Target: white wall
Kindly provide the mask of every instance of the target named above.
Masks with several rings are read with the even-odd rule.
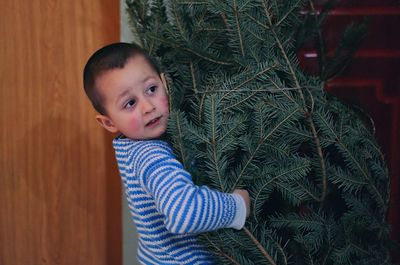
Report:
[[[139,265],[136,257],[137,245],[137,236],[136,229],[131,218],[128,207],[124,191],[122,194],[122,198],[123,210],[122,208],[123,216],[122,220],[123,222],[123,265]],[[126,11],[125,0],[120,0],[120,30],[121,34],[120,39],[124,42],[131,42],[134,40],[129,24],[128,16]]]

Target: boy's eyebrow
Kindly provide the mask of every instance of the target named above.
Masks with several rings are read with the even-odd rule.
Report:
[[[146,77],[140,82],[144,83],[148,81],[150,79],[155,79],[155,77],[151,75]]]
[[[125,89],[117,96],[116,101],[117,104],[121,99],[122,98],[126,96],[128,93],[129,95],[130,90],[129,89]]]

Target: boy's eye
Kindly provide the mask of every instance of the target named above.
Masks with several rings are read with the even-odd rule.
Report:
[[[152,94],[156,92],[157,88],[156,86],[152,86],[148,88],[147,93],[151,95]]]
[[[135,100],[131,99],[133,100],[130,100],[126,103],[125,108],[132,108],[135,104],[136,103]]]

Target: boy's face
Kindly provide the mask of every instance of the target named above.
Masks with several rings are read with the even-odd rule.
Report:
[[[137,55],[127,61],[124,67],[110,70],[105,72],[96,79],[96,86],[103,99],[103,103],[108,115],[100,115],[96,116],[97,121],[105,128],[111,132],[117,132],[121,133],[127,137],[136,140],[153,139],[159,137],[166,131],[169,113],[168,97],[166,91],[166,83],[163,75],[159,75],[153,69],[143,56]]]

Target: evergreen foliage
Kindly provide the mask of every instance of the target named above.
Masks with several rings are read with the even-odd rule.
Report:
[[[201,238],[218,260],[215,264],[390,264],[388,226],[384,220],[388,204],[388,172],[382,155],[370,131],[353,107],[343,104],[323,90],[324,83],[342,70],[365,32],[365,28],[353,25],[346,30],[334,58],[329,59],[325,53],[321,30],[329,5],[319,13],[301,14],[305,6],[311,10],[315,9],[311,1],[297,0],[235,0],[231,1],[177,0],[127,0],[128,9],[134,31],[143,46],[158,60],[169,81],[172,109],[169,134],[177,155],[199,184],[204,184],[225,192],[232,192],[236,187],[249,189],[252,201],[252,212],[243,230],[237,231],[226,229],[203,234]],[[317,39],[320,64],[320,75],[311,76],[300,69],[296,54],[301,45],[311,38]]]

